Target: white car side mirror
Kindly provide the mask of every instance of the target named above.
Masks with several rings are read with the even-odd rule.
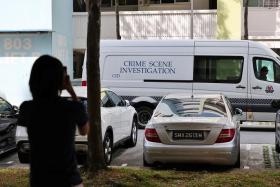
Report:
[[[127,100],[125,100],[126,106],[130,106],[130,102]]]

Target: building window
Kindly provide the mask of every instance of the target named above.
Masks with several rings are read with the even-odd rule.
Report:
[[[248,0],[248,6],[251,7],[279,7],[280,5],[280,0]],[[245,6],[246,0],[243,1],[244,6]]]
[[[74,79],[78,79],[82,78],[82,73],[84,60],[85,54],[85,50],[74,50],[73,53],[73,75]]]
[[[112,1],[110,0],[102,0],[101,6],[104,7],[111,7],[112,5]]]
[[[126,5],[138,5],[138,0],[127,0],[126,3]]]
[[[73,12],[86,12],[86,4],[84,0],[73,0]]]
[[[150,4],[160,4],[161,2],[161,0],[150,0]]]
[[[199,82],[220,83],[239,83],[241,80],[242,71],[243,67],[243,57],[232,57],[212,56],[196,56],[195,58],[194,69],[194,81]]]
[[[158,4],[173,3],[188,2],[190,2],[190,0],[150,0],[149,3],[152,4]]]
[[[174,0],[162,0],[162,3],[174,3]]]
[[[190,2],[190,0],[175,0],[175,2]]]
[[[138,0],[119,0],[119,4],[120,6],[133,5],[138,5]],[[115,0],[102,0],[101,8],[102,7],[111,7],[115,6]]]
[[[209,0],[209,9],[217,9],[217,0]]]

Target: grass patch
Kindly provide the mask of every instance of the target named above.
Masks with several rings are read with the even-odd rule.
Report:
[[[109,168],[106,170],[100,171],[93,179],[87,179],[86,174],[83,170],[82,174],[84,181],[84,185],[86,186],[119,186],[130,187],[139,186],[152,187],[177,186],[191,186],[198,187],[202,186],[215,187],[250,187],[248,186],[261,187],[280,186],[280,169],[270,170],[240,170],[214,171],[187,171],[165,170],[148,169],[138,168],[128,168]],[[28,169],[0,169],[0,186],[9,187],[24,187],[29,185],[28,180]]]
[[[20,169],[16,168],[18,169],[0,169],[0,187],[28,187],[29,185],[29,171],[26,169]]]

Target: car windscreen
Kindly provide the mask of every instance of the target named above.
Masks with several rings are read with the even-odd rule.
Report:
[[[224,103],[222,98],[166,98],[161,101],[158,106],[155,112],[154,117],[226,117],[227,115],[225,107],[225,103]]]
[[[5,99],[0,98],[0,114],[7,114],[11,112],[12,111],[12,107],[9,103],[4,100]]]

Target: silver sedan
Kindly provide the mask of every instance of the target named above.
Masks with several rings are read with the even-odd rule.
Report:
[[[145,135],[143,149],[143,160],[145,166],[152,166],[157,164],[172,163],[202,163],[238,166],[240,165],[240,119],[242,112],[240,109],[233,110],[228,100],[225,96],[218,94],[202,94],[198,95],[180,94],[172,94],[164,97],[160,102],[155,110],[151,119],[145,129]]]

